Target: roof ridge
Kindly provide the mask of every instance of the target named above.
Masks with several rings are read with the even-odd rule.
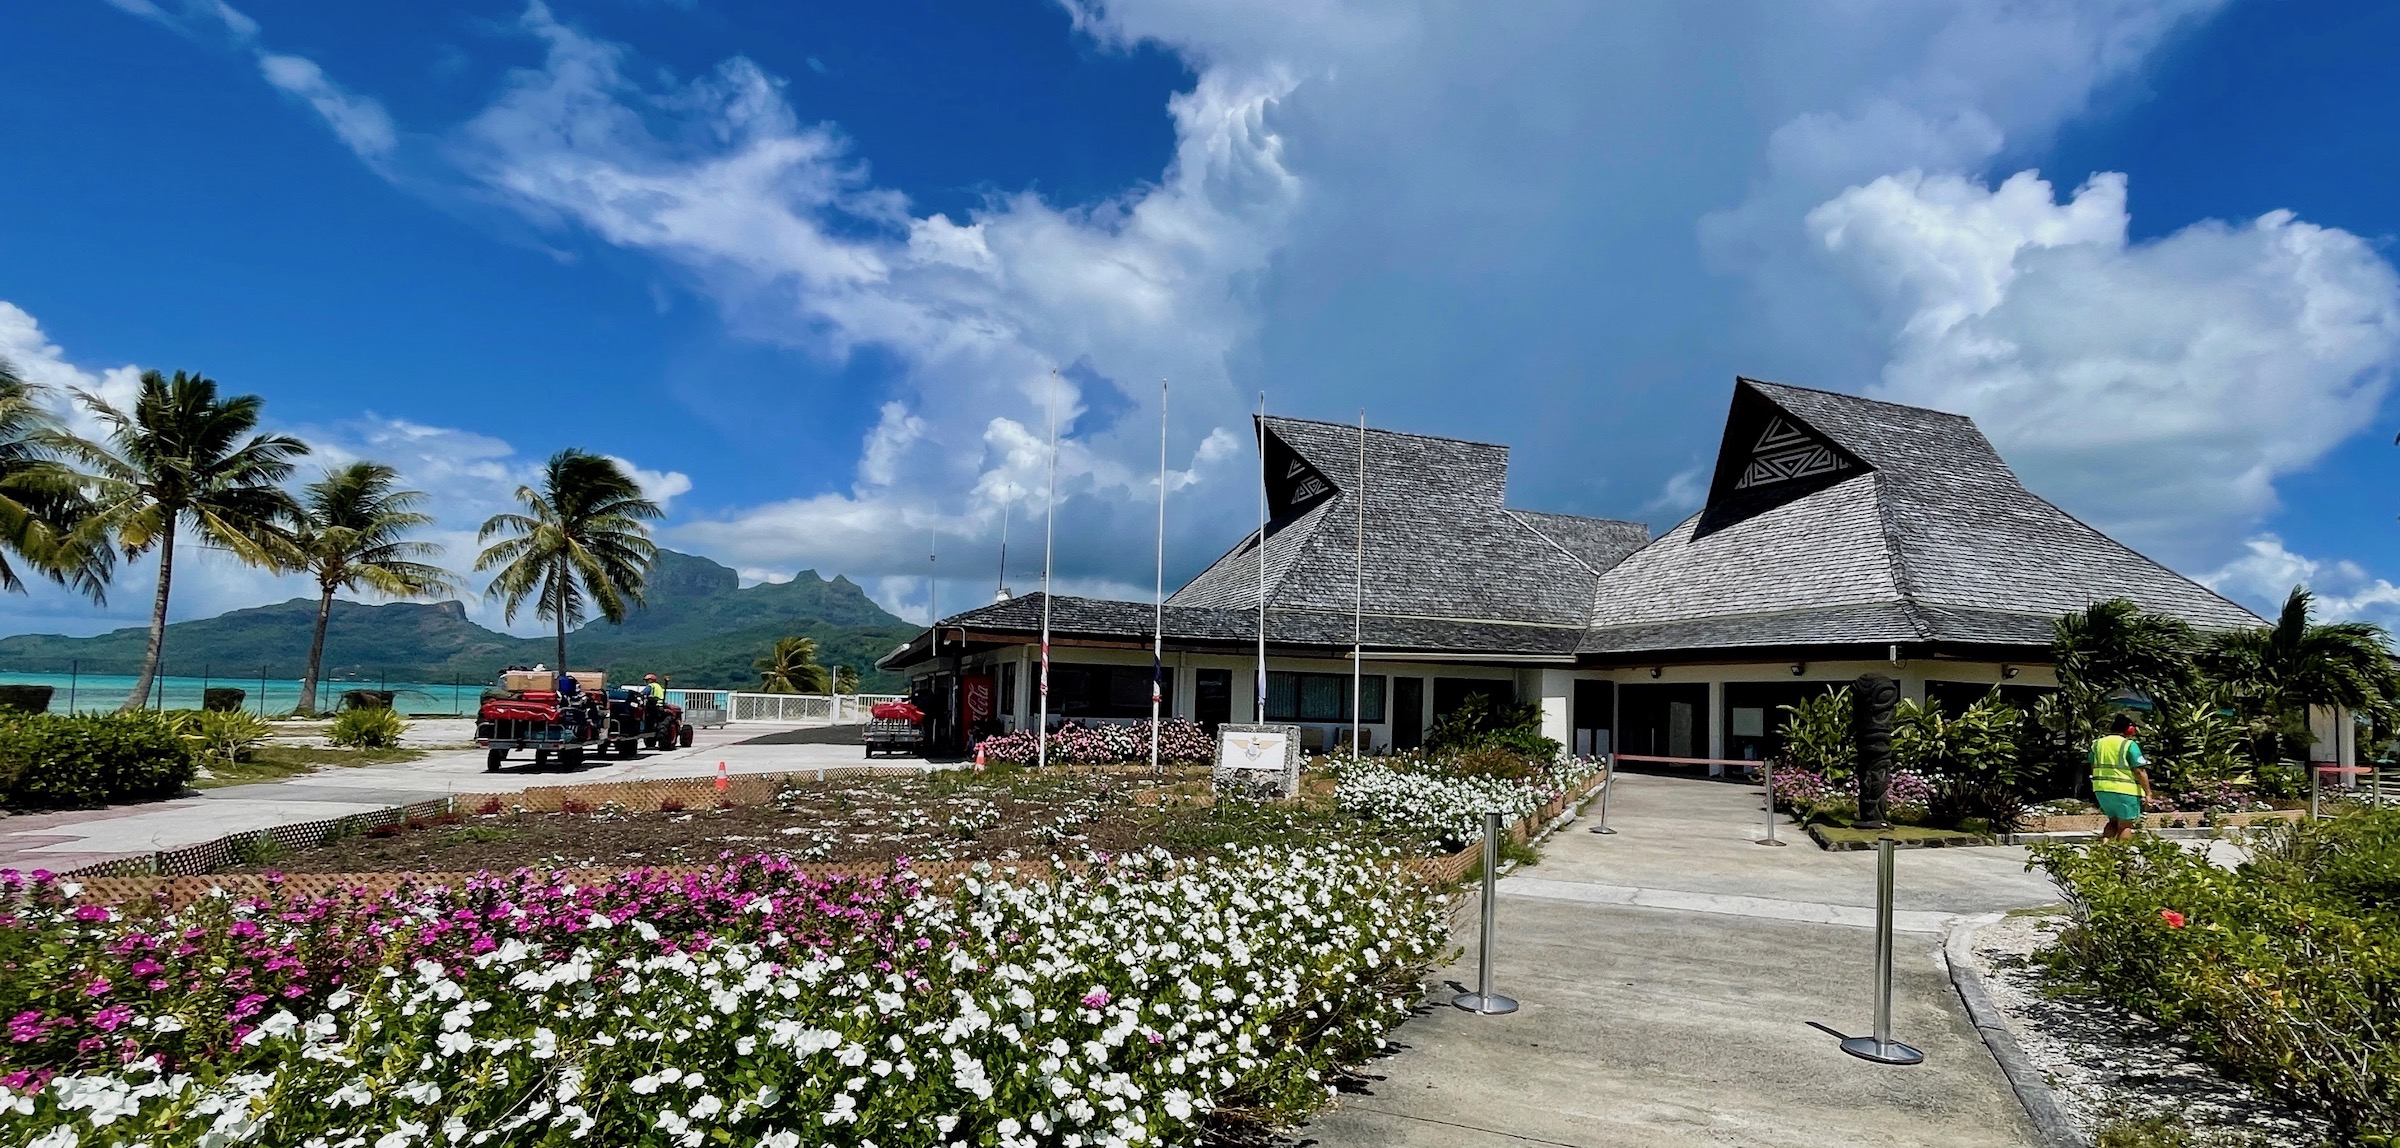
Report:
[[[1511,450],[1508,444],[1449,436],[1426,434],[1416,432],[1374,427],[1370,425],[1367,429],[1372,433],[1378,433],[1400,437],[1457,443],[1503,450]],[[1271,422],[1285,422],[1338,429],[1353,432],[1359,429],[1357,424],[1273,414],[1260,416],[1253,413],[1252,418],[1262,417]]]
[[[1829,396],[1850,401],[1926,414],[1932,414],[1973,424],[1972,416],[1937,408],[1877,398],[1821,387],[1812,387],[1738,375],[1736,383],[1746,383],[1755,386]]]
[[[1641,528],[1647,536],[1649,528],[1647,523],[1634,520],[1610,518],[1601,516],[1503,506],[1502,510],[1514,514],[1524,514],[1550,518],[1560,518]]]
[[[1531,513],[1503,507],[1502,514],[1538,538],[1550,544],[1553,548],[1596,578],[1602,572],[1568,549],[1560,542],[1531,522],[1526,521],[1521,515]]]
[[[1893,519],[1889,502],[1886,476],[1880,470],[1870,471],[1876,488],[1875,507],[1893,587],[1911,623],[1921,638],[1932,638],[1932,628],[1918,606],[1915,588],[1897,525]]]

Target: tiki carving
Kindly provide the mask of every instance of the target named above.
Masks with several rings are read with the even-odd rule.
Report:
[[[1879,829],[1888,827],[1887,789],[1892,766],[1892,720],[1900,694],[1899,683],[1885,675],[1870,673],[1858,678],[1853,687],[1853,736],[1857,749],[1858,827]]]

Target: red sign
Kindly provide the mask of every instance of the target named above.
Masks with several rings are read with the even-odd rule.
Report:
[[[969,675],[962,679],[963,700],[966,720],[970,726],[991,719],[994,715],[996,704],[996,691],[993,677],[989,675]]]

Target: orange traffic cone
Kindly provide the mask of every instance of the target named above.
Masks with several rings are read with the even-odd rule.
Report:
[[[726,770],[726,762],[720,761],[717,768],[717,775],[714,787],[721,793],[727,790],[729,786],[729,781]]]
[[[979,772],[985,768],[985,752],[982,742],[977,742],[973,760],[974,769]]]

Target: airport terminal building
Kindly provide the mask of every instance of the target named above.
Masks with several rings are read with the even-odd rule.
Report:
[[[1476,692],[1539,703],[1546,733],[1577,751],[1748,760],[1776,753],[1779,706],[1874,670],[1899,679],[1905,696],[1959,706],[1999,686],[2012,694],[2051,686],[2051,625],[2059,615],[2117,596],[2210,630],[2264,624],[2253,613],[2105,536],[2027,490],[1967,417],[1829,392],[1738,379],[1704,508],[1654,539],[1643,524],[1522,510],[1506,506],[1507,447],[1379,430],[1367,431],[1362,484],[1358,427],[1280,417],[1257,420],[1271,518],[1165,601],[1163,628],[1167,713],[1208,723],[1253,721],[1263,568],[1268,679],[1265,721],[1298,725],[1312,750],[1345,745],[1351,728],[1353,607],[1361,603],[1362,736],[1371,750],[1420,745],[1433,721]],[[906,673],[935,722],[936,745],[963,751],[965,729],[1024,728],[1034,722],[1043,600],[1037,593],[954,614],[888,655],[879,664]],[[1051,601],[1051,720],[1146,719],[1150,708],[1152,603],[1059,596]]]

